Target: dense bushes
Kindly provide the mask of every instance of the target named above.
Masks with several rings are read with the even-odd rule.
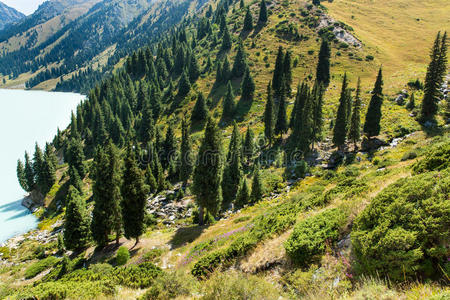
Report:
[[[450,144],[448,141],[447,143],[439,144],[435,146],[427,152],[424,156],[424,158],[413,166],[413,170],[415,174],[425,173],[426,171],[443,170],[450,167]]]
[[[29,266],[25,271],[25,279],[29,279],[33,278],[42,272],[54,266],[59,260],[59,259],[53,256],[51,256],[44,259],[38,261]]]
[[[340,235],[340,231],[346,220],[346,217],[342,210],[338,209],[330,209],[314,216],[308,218],[296,225],[293,232],[285,244],[285,248],[287,253],[294,262],[300,265],[306,265],[312,262],[317,255],[321,255],[325,252],[326,242],[332,243],[336,242]]]
[[[130,254],[128,250],[125,246],[121,246],[118,250],[116,257],[116,264],[119,266],[125,265],[128,261],[130,257]]]
[[[197,282],[194,278],[183,273],[179,272],[174,272],[172,273],[165,273],[158,277],[147,292],[139,299],[144,300],[155,300],[159,299],[164,300],[173,299],[182,296],[189,296],[193,287]]]
[[[424,277],[437,276],[448,267],[446,243],[450,240],[450,203],[449,199],[450,187],[450,170],[448,169],[439,173],[435,172],[415,176],[406,179],[402,179],[391,185],[374,198],[370,204],[355,221],[352,233],[352,242],[354,251],[358,260],[357,269],[370,274],[379,274],[397,281],[422,275]],[[432,157],[428,157],[424,160],[435,161]],[[424,169],[434,164],[426,163]]]

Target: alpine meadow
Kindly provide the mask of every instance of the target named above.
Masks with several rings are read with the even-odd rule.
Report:
[[[0,244],[0,299],[225,299],[356,299],[450,299],[450,70],[448,61],[450,1],[438,0],[46,0],[33,14],[26,16],[0,2],[0,84],[0,89],[37,91],[82,93],[83,99],[71,113],[68,127],[54,129],[54,137],[45,143],[29,142],[35,149],[6,159],[17,163],[16,171],[18,183],[26,195],[22,202],[38,220],[37,227]],[[0,206],[0,212],[13,206]]]

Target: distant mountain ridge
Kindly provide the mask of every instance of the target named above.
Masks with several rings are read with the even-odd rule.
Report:
[[[18,21],[25,17],[26,16],[22,13],[13,8],[8,6],[2,2],[0,0],[0,30],[4,30],[5,26]]]

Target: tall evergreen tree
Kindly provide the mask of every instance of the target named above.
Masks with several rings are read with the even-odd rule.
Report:
[[[79,139],[71,139],[68,144],[67,150],[65,156],[65,160],[68,164],[69,166],[73,166],[77,171],[81,178],[84,178],[86,174],[86,168],[84,164],[85,156],[83,150],[83,145],[81,140]]]
[[[301,117],[301,123],[299,123],[300,127],[300,134],[298,140],[298,148],[305,154],[310,151],[310,147],[314,139],[313,133],[314,121],[314,95],[310,91],[308,86],[306,89],[306,94],[305,101]]]
[[[227,92],[224,98],[223,103],[222,119],[227,120],[232,118],[234,114],[235,108],[234,95],[232,86],[230,81],[228,81],[227,88]]]
[[[322,41],[319,53],[319,58],[317,66],[316,75],[316,80],[318,83],[322,83],[324,87],[328,86],[330,82],[330,62],[331,52],[329,43],[327,39],[322,39]]]
[[[231,139],[227,156],[227,161],[223,172],[222,189],[223,201],[222,205],[223,209],[227,209],[234,200],[238,191],[242,174],[242,166],[241,157],[242,149],[240,133],[236,123],[234,123],[233,128]]]
[[[285,86],[285,90],[288,96],[292,95],[291,94],[292,76],[292,70],[291,55],[289,51],[286,51],[286,53],[284,57],[283,68],[283,73]]]
[[[250,199],[252,203],[255,203],[261,200],[262,200],[264,194],[264,190],[260,174],[259,167],[257,164],[253,172],[253,178]]]
[[[371,137],[379,135],[380,131],[380,122],[382,114],[381,108],[383,101],[383,93],[382,89],[383,85],[382,73],[382,69],[380,68],[375,84],[372,94],[371,100],[368,108],[365,121],[363,130],[367,137],[371,138]]]
[[[253,28],[253,17],[252,15],[249,7],[247,7],[246,14],[244,20],[243,31],[251,31]]]
[[[232,75],[234,78],[238,78],[242,77],[247,69],[247,64],[245,51],[243,46],[242,43],[239,43],[232,70]]]
[[[423,123],[433,120],[438,110],[438,103],[441,95],[440,90],[441,85],[446,69],[446,51],[447,47],[446,42],[446,33],[441,43],[440,31],[436,37],[430,56],[431,60],[428,66],[424,86],[424,97],[423,97],[420,115],[420,121]]]
[[[312,147],[314,148],[314,142],[319,142],[322,138],[322,133],[324,121],[323,118],[323,98],[324,90],[322,84],[316,82],[313,89],[314,106],[313,129],[313,143]]]
[[[121,185],[120,163],[118,155],[118,150],[110,142],[105,149],[98,147],[94,160],[94,175],[95,181],[93,187],[94,206],[91,227],[92,234],[96,244],[100,247],[106,246],[109,240],[108,235],[114,231],[116,234],[116,244],[120,236],[122,224],[120,207],[121,199],[120,189]]]
[[[268,17],[267,8],[265,0],[261,0],[260,4],[260,8],[258,22],[260,24],[264,24],[268,21]]]
[[[74,166],[70,166],[69,169],[69,184],[78,190],[78,191],[81,195],[83,192],[83,183],[77,171]]]
[[[194,165],[193,157],[192,144],[189,133],[189,127],[185,118],[182,121],[182,129],[181,127],[182,134],[180,150],[180,179],[183,183],[184,187],[186,185],[192,174]]]
[[[255,84],[251,74],[249,68],[247,67],[246,71],[245,71],[241,86],[241,98],[245,101],[252,101],[253,99],[255,88]]]
[[[228,29],[226,25],[225,24],[225,29],[223,34],[222,41],[221,50],[223,51],[227,51],[231,49],[232,43],[231,36]]]
[[[235,206],[238,208],[241,208],[250,203],[250,192],[248,186],[247,180],[244,176],[244,179],[241,185],[240,186],[235,202]]]
[[[19,183],[23,190],[28,191],[30,190],[30,186],[29,188],[26,178],[25,169],[25,167],[22,161],[19,159],[17,162],[17,166],[16,170],[17,176]]]
[[[287,119],[286,110],[286,99],[284,90],[283,87],[280,96],[278,110],[277,120],[275,126],[275,134],[278,135],[286,133],[288,129]]]
[[[149,192],[149,188],[145,183],[145,176],[143,171],[138,166],[135,154],[130,145],[129,144],[125,161],[125,168],[123,176],[122,193],[123,199],[121,203],[123,224],[124,226],[124,234],[127,239],[134,238],[136,239],[136,244],[139,244],[139,238],[144,232],[145,228],[144,221],[147,196]]]
[[[198,153],[197,162],[193,177],[193,192],[196,197],[196,201],[199,207],[199,224],[203,226],[204,212],[205,209],[214,216],[218,213],[222,201],[221,196],[221,182],[222,158],[221,151],[222,145],[220,133],[218,126],[212,118],[209,118],[205,130],[204,138],[201,145]]]
[[[283,67],[284,59],[284,54],[283,49],[280,45],[277,55],[276,59],[274,73],[273,71],[272,87],[276,95],[278,96],[282,85],[283,80],[284,66]]]
[[[254,135],[250,127],[251,126],[248,126],[245,137],[243,147],[243,156],[247,164],[250,163],[253,157],[255,151],[254,140]]]
[[[221,82],[228,82],[231,77],[231,73],[229,61],[227,56],[225,56],[222,66],[221,75]]]
[[[30,192],[34,189],[36,184],[35,179],[35,173],[33,168],[33,164],[27,152],[25,152],[25,163],[24,170],[26,181],[28,188],[28,190],[26,191]]]
[[[189,79],[191,84],[192,84],[197,80],[200,75],[200,68],[197,60],[194,54],[192,54],[189,66]]]
[[[197,97],[197,100],[194,107],[192,112],[191,119],[193,122],[206,120],[206,119],[208,115],[208,111],[205,100],[202,93],[199,93]]]
[[[272,143],[272,141],[274,133],[274,115],[273,108],[274,110],[274,105],[272,97],[271,83],[268,84],[267,93],[267,99],[265,107],[264,116],[264,131],[265,137],[268,141],[270,146]]]
[[[361,137],[361,126],[360,122],[361,116],[360,118],[361,102],[361,93],[360,78],[358,78],[358,80],[355,98],[353,104],[350,126],[348,137],[348,139],[352,142],[353,142],[355,150],[357,149],[357,142],[360,141]]]
[[[341,92],[339,101],[339,105],[336,118],[335,125],[333,131],[333,142],[341,151],[344,144],[345,146],[347,134],[348,129],[347,116],[347,106],[349,94],[347,79],[347,75],[345,73],[344,75]]]
[[[240,0],[240,9],[246,8],[245,7],[245,5],[244,0]]]
[[[179,82],[178,91],[178,97],[182,98],[186,97],[189,92],[190,92],[191,86],[191,85],[186,72],[183,72]]]
[[[176,140],[174,130],[172,125],[169,125],[169,126],[166,133],[166,138],[163,144],[163,152],[161,158],[161,163],[164,169],[168,169],[169,163],[175,156],[176,152]]]
[[[77,189],[72,186],[70,186],[68,191],[66,200],[67,206],[65,215],[64,228],[64,244],[66,249],[70,250],[79,251],[87,247],[89,240],[90,236],[89,225],[89,218],[86,207],[86,204],[80,195]]]
[[[153,139],[154,131],[154,124],[152,111],[149,102],[146,102],[145,104],[144,102],[142,116],[140,127],[140,139],[141,143],[145,144],[149,142],[149,141]]]

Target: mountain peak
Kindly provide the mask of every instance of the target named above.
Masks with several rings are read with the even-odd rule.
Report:
[[[0,30],[1,30],[7,25],[16,22],[26,16],[24,14],[11,7],[7,6],[7,5],[0,1]]]

